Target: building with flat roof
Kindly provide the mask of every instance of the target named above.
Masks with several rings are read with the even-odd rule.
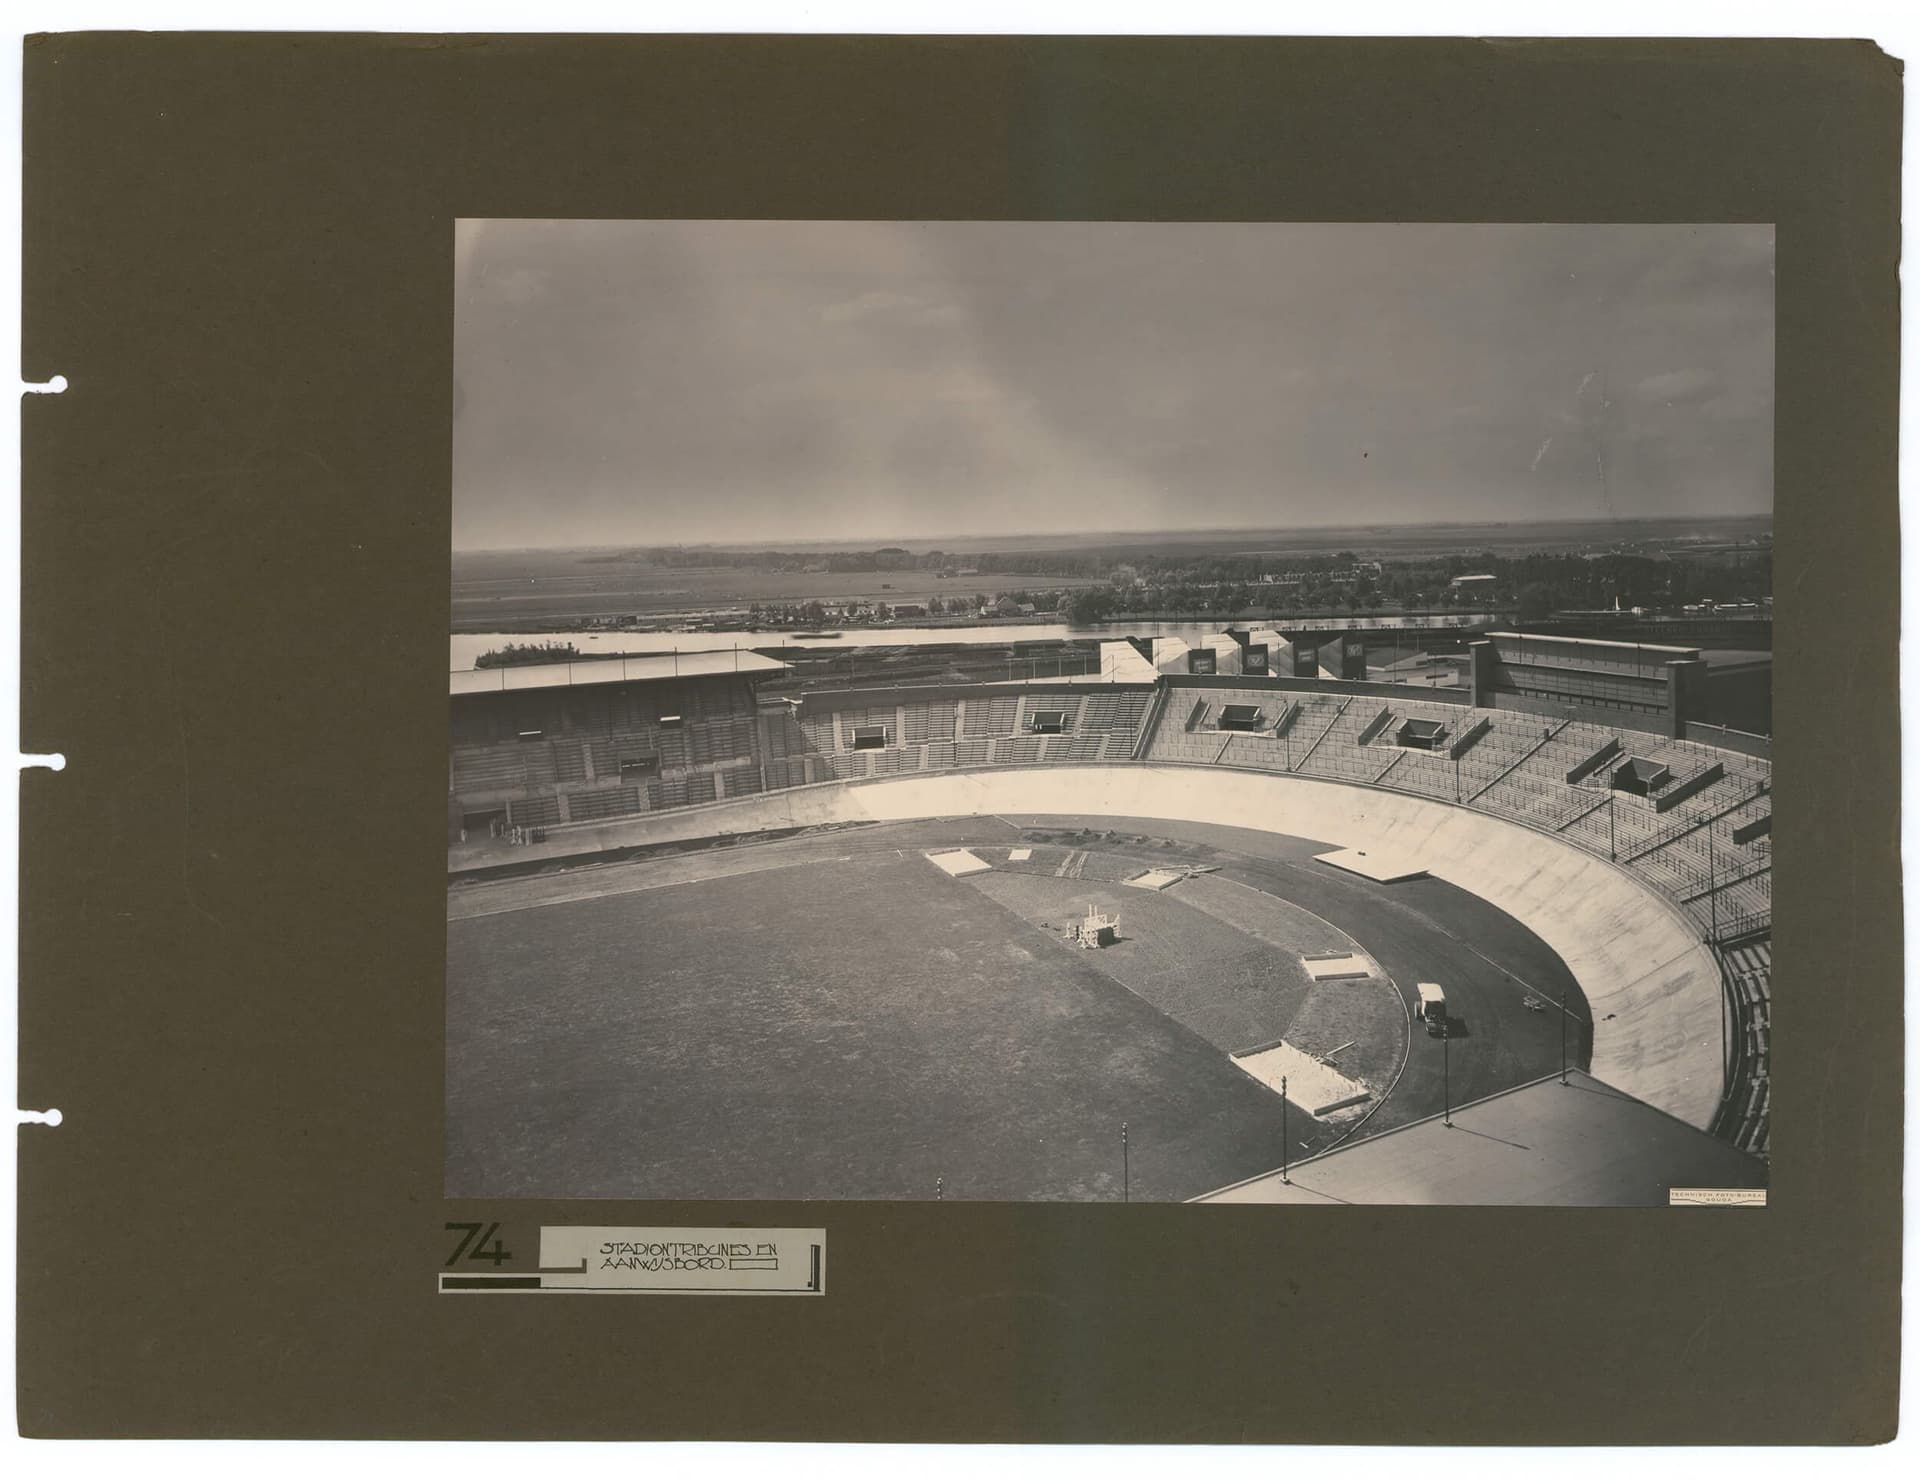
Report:
[[[1706,688],[1708,667],[1698,649],[1654,644],[1504,631],[1491,633],[1469,646],[1472,703],[1483,708],[1506,708],[1615,722],[1680,738],[1687,724],[1707,719]]]

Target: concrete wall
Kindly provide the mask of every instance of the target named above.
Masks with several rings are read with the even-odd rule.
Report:
[[[1157,679],[1108,682],[1095,686],[1065,683],[1053,677],[1033,681],[857,686],[835,689],[823,688],[804,690],[798,697],[802,716],[858,709],[1001,697],[1028,698],[1038,703],[1049,697],[1048,684],[1061,684],[1057,697],[1069,704],[1078,704],[1087,694],[1095,692],[1132,693],[1150,690]]]
[[[957,772],[805,788],[590,828],[576,828],[516,854],[516,858],[584,853],[645,843],[810,824],[1021,813],[1157,817],[1262,829],[1412,857],[1434,875],[1469,890],[1522,921],[1559,954],[1582,987],[1594,1017],[1594,1076],[1703,1130],[1711,1124],[1722,1094],[1721,984],[1717,962],[1679,911],[1625,873],[1568,843],[1476,812],[1376,789],[1218,767],[1122,765]]]
[[[1464,691],[1429,688],[1425,686],[1367,681],[1344,681],[1332,678],[1300,679],[1286,676],[1262,678],[1251,676],[1192,676],[1181,674],[1172,676],[1170,683],[1175,691],[1215,689],[1255,689],[1276,692],[1326,695],[1338,698],[1354,696],[1376,696],[1416,704],[1468,707],[1472,697]]]
[[[1697,711],[1690,713],[1690,719],[1710,725],[1758,735],[1770,734],[1772,727],[1772,665],[1769,657],[1761,661],[1714,665],[1706,678],[1702,701]]]

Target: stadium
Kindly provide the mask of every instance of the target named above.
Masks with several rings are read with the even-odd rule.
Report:
[[[1770,1145],[1771,788],[1768,739],[1725,723],[1757,669],[1680,646],[1483,629],[1457,634],[1458,686],[1400,682],[1367,667],[1367,649],[1430,640],[1385,620],[1370,632],[1231,629],[1198,642],[1132,638],[1101,643],[1097,671],[981,682],[791,688],[782,659],[747,650],[468,670],[450,680],[447,1190],[452,1197],[839,1198],[1606,1205],[1666,1204],[1678,1189],[1764,1189]]]

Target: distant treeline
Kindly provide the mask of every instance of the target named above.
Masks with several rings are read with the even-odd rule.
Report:
[[[1772,594],[1771,550],[1752,547],[1735,557],[1545,554],[1504,557],[1484,552],[1427,559],[1368,563],[1313,558],[1265,565],[1272,582],[1251,579],[1232,561],[1196,563],[1169,576],[1154,560],[1137,561],[1133,578],[1062,595],[1062,610],[1080,624],[1166,609],[1225,612],[1472,608],[1511,612],[1523,621],[1538,620],[1555,611],[1642,607],[1664,611],[1699,602],[1748,603]],[[1468,574],[1494,579],[1453,587],[1453,578]]]
[[[935,578],[960,573],[1005,576],[1013,598],[1085,623],[1145,611],[1227,612],[1475,607],[1512,612],[1527,621],[1564,609],[1632,608],[1669,609],[1700,602],[1750,603],[1773,592],[1770,544],[1728,544],[1700,550],[1678,543],[1649,542],[1631,550],[1542,552],[1504,555],[1484,548],[1395,559],[1363,560],[1351,550],[1312,554],[1209,554],[1186,551],[1112,553],[1082,550],[956,553],[931,550],[917,554],[902,547],[826,552],[659,547],[590,559],[639,561],[680,568],[726,565],[778,572],[905,572]],[[900,595],[955,615],[992,603],[983,595],[940,602],[931,580]],[[1047,588],[1044,577],[1094,579],[1104,584],[1078,591]],[[1454,586],[1462,575],[1494,578]],[[810,607],[798,619],[821,621]]]
[[[520,644],[508,643],[503,649],[487,651],[475,660],[475,668],[496,668],[512,666],[572,661],[580,657],[578,650],[570,643],[551,641],[535,644]]]

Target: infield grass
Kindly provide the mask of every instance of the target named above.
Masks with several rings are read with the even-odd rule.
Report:
[[[937,1177],[954,1199],[1119,1199],[1121,1195],[1120,1124],[1128,1122],[1132,1198],[1186,1199],[1277,1164],[1279,1100],[1233,1068],[1223,1052],[1041,936],[968,883],[947,878],[915,853],[901,852],[555,904],[448,923],[448,1192],[454,1196],[628,1197],[670,1199],[931,1198]]]

